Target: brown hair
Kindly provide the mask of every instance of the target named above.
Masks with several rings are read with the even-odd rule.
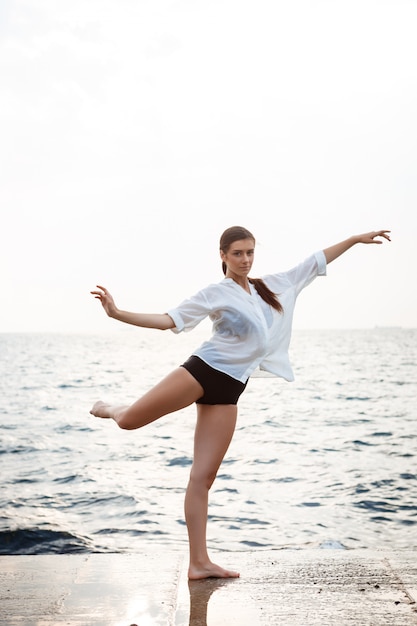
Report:
[[[226,254],[231,244],[238,240],[247,239],[251,239],[255,243],[255,238],[251,232],[245,228],[238,226],[234,226],[225,230],[221,236],[220,241],[220,250]],[[248,278],[249,282],[254,285],[257,292],[264,301],[280,313],[283,313],[283,308],[277,297],[277,295],[270,290],[261,278],[254,279]],[[226,274],[227,267],[225,262],[223,260],[222,265],[223,274]]]

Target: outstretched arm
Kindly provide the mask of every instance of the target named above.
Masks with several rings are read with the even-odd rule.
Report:
[[[390,230],[382,230],[378,231],[374,231],[359,235],[353,236],[339,243],[324,249],[324,253],[328,264],[337,258],[357,243],[372,244],[380,244],[384,243],[379,239],[375,239],[380,236],[388,241],[392,241],[389,236]]]
[[[142,327],[164,330],[173,328],[175,325],[171,317],[167,313],[161,314],[135,313],[121,310],[116,307],[113,297],[105,287],[97,285],[97,290],[91,291],[91,294],[95,296],[95,298],[100,300],[103,307],[108,316],[119,321],[130,324]]]

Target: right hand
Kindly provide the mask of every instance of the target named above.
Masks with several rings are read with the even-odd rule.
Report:
[[[94,290],[90,292],[97,299],[99,299],[105,311],[109,317],[114,317],[117,311],[117,307],[116,306],[113,298],[109,291],[103,286],[97,285],[98,290]]]

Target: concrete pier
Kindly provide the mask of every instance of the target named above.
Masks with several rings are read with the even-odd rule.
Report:
[[[242,577],[231,580],[212,579],[192,582],[187,581],[187,563],[184,554],[157,549],[137,554],[103,554],[20,556],[0,556],[0,624],[10,626],[203,626],[334,626],[408,626],[417,625],[417,551],[403,552],[379,552],[363,550],[285,550],[214,554],[214,559],[226,567],[240,571]]]

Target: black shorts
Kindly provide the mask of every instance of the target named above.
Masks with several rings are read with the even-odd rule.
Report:
[[[236,405],[241,394],[244,390],[247,384],[239,381],[230,376],[211,367],[198,357],[193,354],[182,366],[198,381],[203,388],[204,392],[202,396],[195,402],[198,404],[206,404],[210,405],[223,404],[231,404]]]

